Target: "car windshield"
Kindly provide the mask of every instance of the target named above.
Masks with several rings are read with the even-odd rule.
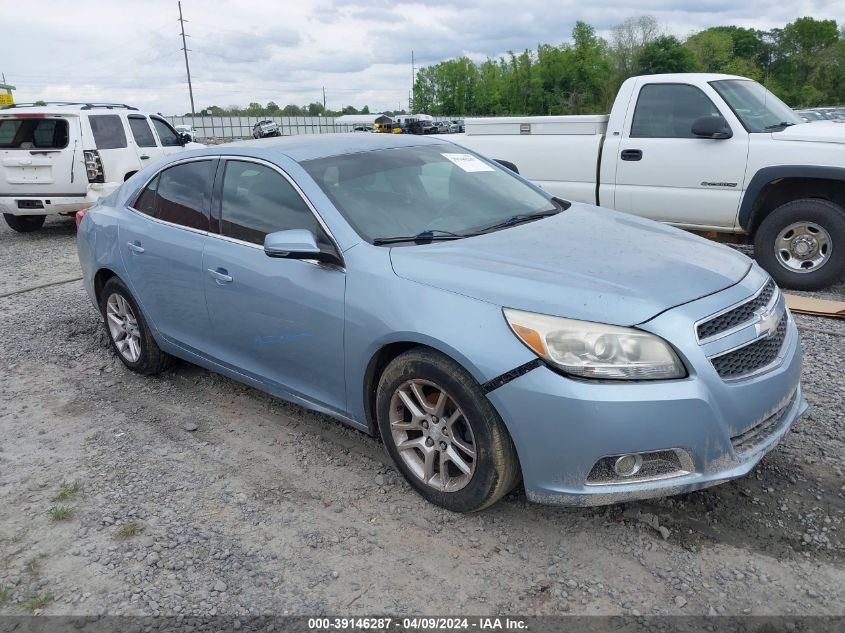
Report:
[[[741,120],[746,129],[750,132],[769,132],[781,130],[788,126],[805,122],[800,117],[778,98],[759,83],[749,80],[731,79],[710,82],[713,87]]]
[[[304,168],[357,232],[368,242],[386,242],[392,238],[425,234],[454,239],[515,219],[514,223],[525,221],[525,216],[559,210],[550,199],[501,168],[449,143],[389,149],[327,157],[303,162]],[[391,240],[399,244],[405,240]]]

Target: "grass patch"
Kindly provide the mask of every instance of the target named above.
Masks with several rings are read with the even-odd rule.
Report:
[[[39,574],[42,566],[42,561],[48,556],[45,554],[39,554],[39,555],[31,559],[25,564],[24,568],[27,573],[34,576]]]
[[[70,520],[74,515],[75,510],[71,507],[66,505],[52,505],[48,511],[48,515],[52,521],[58,522]]]
[[[60,485],[59,493],[50,498],[50,501],[56,503],[70,500],[82,494],[83,488],[80,482],[76,481],[72,483],[65,482],[63,481]]]
[[[121,525],[115,532],[115,537],[121,540],[129,539],[139,535],[143,531],[143,527],[134,522],[130,522]]]
[[[2,588],[0,591],[0,608],[4,605],[11,599],[12,593],[11,588]]]
[[[53,601],[54,598],[52,594],[45,594],[38,596],[33,596],[23,603],[23,607],[28,610],[33,612],[44,607]]]

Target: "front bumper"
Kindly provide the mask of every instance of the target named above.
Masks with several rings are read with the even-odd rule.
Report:
[[[49,194],[39,195],[5,195],[0,197],[0,213],[20,216],[69,214],[91,206],[101,198],[111,193],[119,187],[121,183],[96,183],[88,185],[85,194],[69,196],[53,196]],[[21,208],[19,202],[23,202],[27,208]]]
[[[707,310],[719,300],[711,297],[703,305],[695,306],[696,302],[667,313],[643,326],[673,342],[691,370],[689,376],[683,380],[630,383],[596,382],[566,378],[543,365],[487,394],[509,428],[519,456],[528,499],[545,504],[592,506],[689,492],[746,475],[777,443],[807,407],[800,385],[801,351],[797,328],[787,311],[787,331],[778,366],[744,380],[726,381],[719,377],[701,347],[693,339],[679,346],[669,332],[680,328],[691,331],[696,309]],[[627,481],[622,476],[596,481],[594,466],[609,455],[654,454],[657,450],[681,454],[683,466],[669,476]]]

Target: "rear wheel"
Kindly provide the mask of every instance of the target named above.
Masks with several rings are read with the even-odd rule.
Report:
[[[45,222],[46,216],[42,215],[34,215],[18,216],[10,214],[4,214],[4,218],[8,226],[14,230],[21,233],[33,232],[41,228]]]
[[[109,338],[113,349],[124,364],[130,369],[138,373],[147,375],[161,372],[171,364],[172,358],[159,348],[140,309],[128,289],[118,277],[112,277],[106,283],[102,291],[100,305]]]
[[[818,290],[834,284],[845,275],[845,210],[837,204],[821,199],[800,199],[785,204],[772,211],[762,222],[754,236],[755,258],[772,276],[780,286],[802,290]]]
[[[452,360],[432,350],[420,348],[406,352],[392,361],[381,376],[376,397],[377,418],[381,434],[389,453],[406,480],[428,501],[457,512],[471,512],[487,508],[510,491],[518,481],[520,472],[515,449],[503,422],[472,376]]]

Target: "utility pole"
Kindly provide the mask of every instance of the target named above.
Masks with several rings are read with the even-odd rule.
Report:
[[[413,111],[413,106],[411,97],[411,93],[413,92],[415,81],[415,67],[414,56],[414,52],[412,49],[411,54],[412,76],[411,92],[409,92],[409,107],[408,109],[409,113]]]
[[[193,96],[191,78],[187,52],[188,52],[186,45],[186,35],[184,29],[184,24],[185,20],[183,19],[181,5],[181,0],[178,2],[179,14],[179,19],[181,27],[181,36],[183,44],[182,49],[184,53],[188,85],[191,107],[191,115],[195,114],[194,100]]]
[[[322,89],[323,97],[323,103],[324,111],[325,113],[326,105],[326,93],[324,85]]]

